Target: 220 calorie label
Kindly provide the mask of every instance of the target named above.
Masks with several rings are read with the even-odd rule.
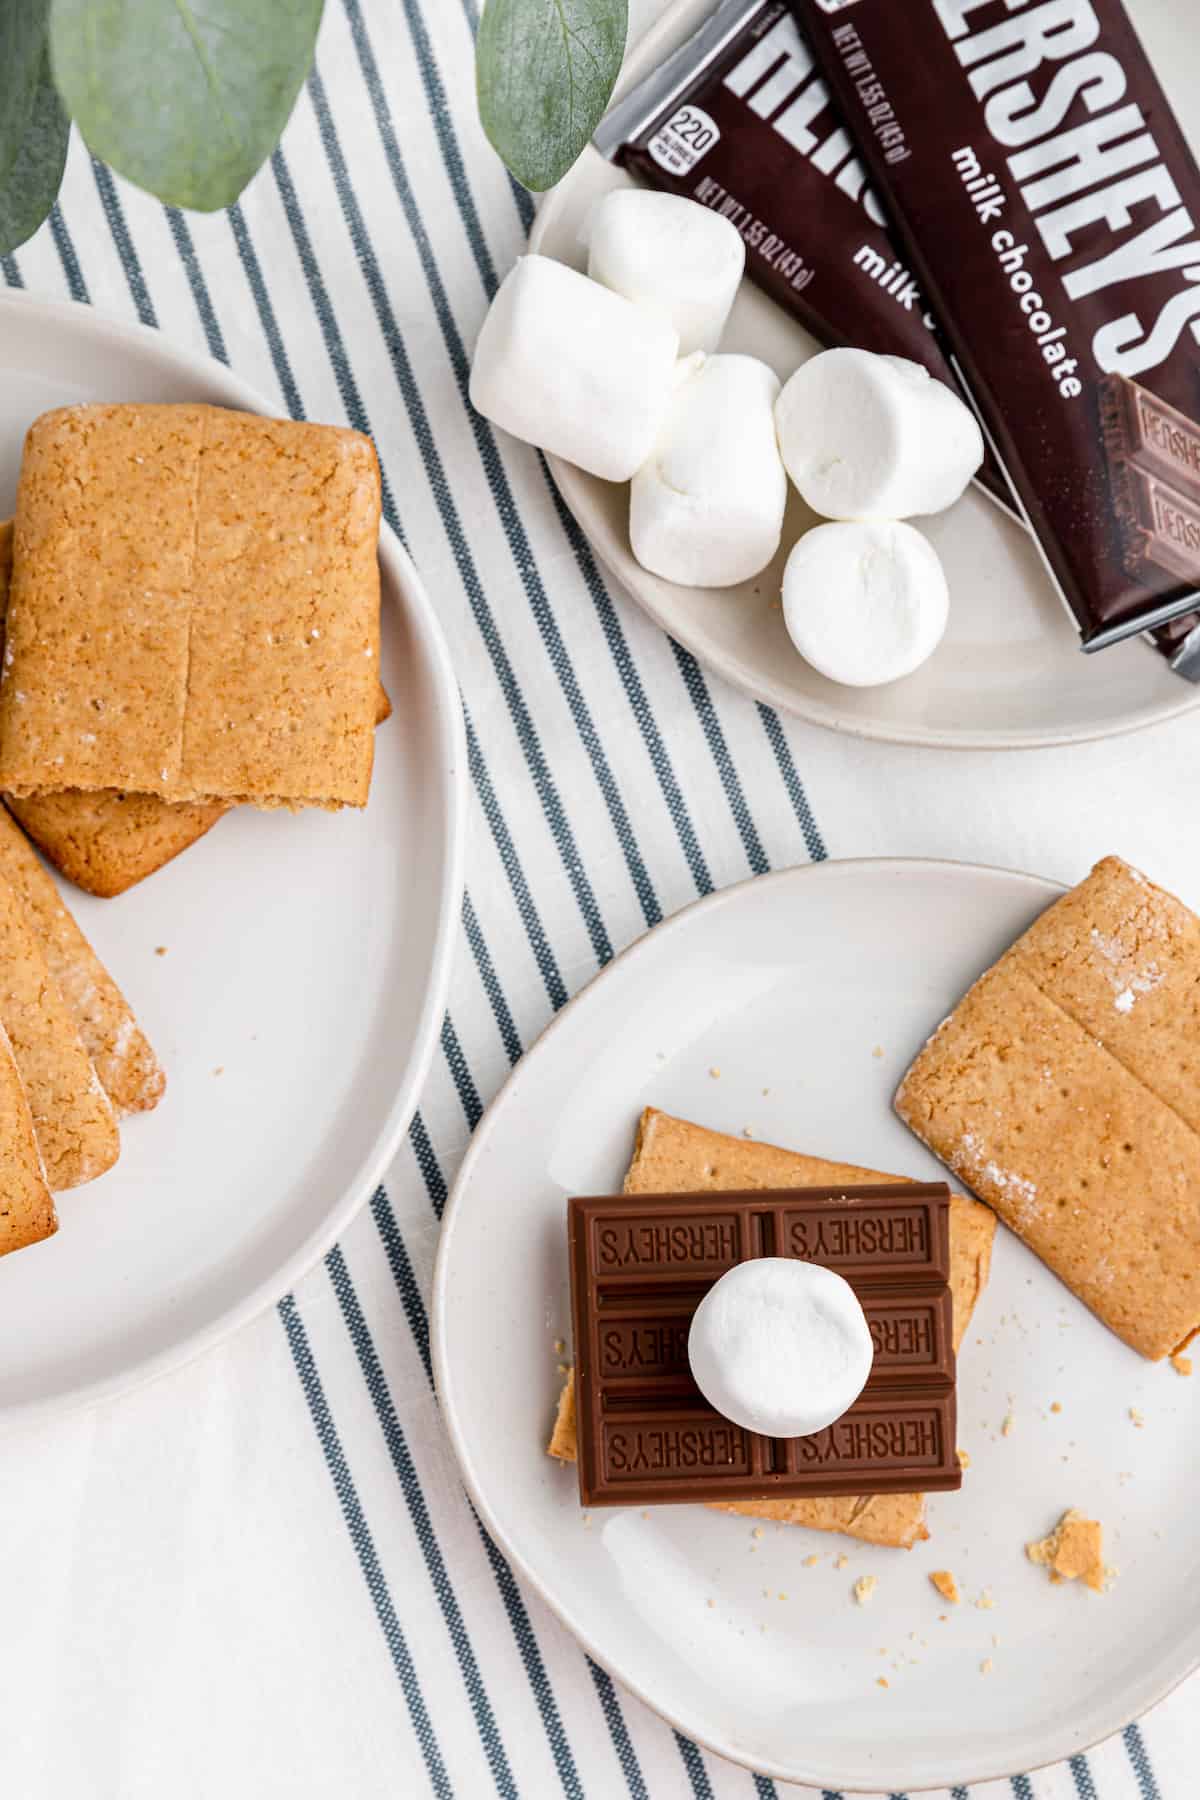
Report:
[[[685,176],[720,140],[721,132],[710,114],[695,105],[688,103],[680,106],[670,118],[664,122],[647,146],[648,153],[659,166],[674,176]]]

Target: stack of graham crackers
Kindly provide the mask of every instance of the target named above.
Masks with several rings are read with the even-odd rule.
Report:
[[[48,1236],[57,1228],[52,1194],[103,1174],[119,1155],[118,1114],[155,1106],[166,1080],[127,1003],[79,930],[17,821],[60,869],[92,894],[120,894],[195,842],[232,806],[336,809],[367,804],[375,727],[391,711],[379,681],[379,468],[371,441],[349,430],[265,419],[204,405],[84,405],[48,412],[33,423],[26,440],[14,520],[0,525],[0,787],[9,813],[0,812],[0,1151],[9,1165],[0,1200],[0,1254]]]

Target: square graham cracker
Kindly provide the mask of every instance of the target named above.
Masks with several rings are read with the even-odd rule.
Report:
[[[1200,921],[1185,907],[1116,857],[1108,857],[1062,900],[1052,905],[974,986],[917,1057],[896,1094],[896,1109],[913,1131],[1023,1239],[1102,1321],[1141,1354],[1155,1361],[1178,1351],[1200,1327]]]
[[[29,428],[20,478],[0,715],[0,787],[20,797],[70,789],[151,793],[169,801],[245,801],[269,807],[366,805],[378,690],[380,476],[370,440],[345,429],[273,420],[201,405],[84,405],[46,413]]]
[[[633,1158],[622,1189],[628,1194],[787,1188],[844,1184],[890,1183],[903,1178],[851,1165],[812,1157],[761,1142],[728,1136],[647,1107],[641,1115]],[[907,1548],[927,1537],[924,1494],[784,1499],[713,1504],[711,1509],[842,1534],[885,1547]],[[989,1275],[995,1220],[986,1207],[957,1195],[951,1199],[950,1226],[951,1272],[955,1349],[959,1346]],[[551,1455],[572,1463],[576,1456],[575,1372],[571,1371],[561,1393],[549,1449]]]
[[[74,884],[97,897],[113,898],[149,876],[203,837],[235,803],[227,801],[171,803],[158,797],[111,790],[64,792],[5,798],[10,811],[51,862]],[[13,521],[1,521],[0,526],[0,651],[2,655],[12,560]],[[376,725],[384,723],[393,709],[381,682],[376,694]]]

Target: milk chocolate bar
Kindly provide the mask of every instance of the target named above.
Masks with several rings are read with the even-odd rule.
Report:
[[[917,282],[886,229],[882,208],[786,0],[723,0],[696,35],[611,110],[596,134],[595,146],[652,185],[700,202],[733,221],[746,243],[748,275],[824,346],[846,344],[921,361],[935,377],[957,388]],[[1012,511],[1007,482],[990,457],[978,477],[993,498]]]
[[[962,1481],[955,1449],[955,1372],[949,1275],[949,1192],[944,1184],[571,1199],[568,1213],[577,1396],[580,1494],[584,1505],[673,1503],[953,1489]],[[766,1439],[727,1420],[702,1398],[689,1373],[687,1339],[694,1308],[725,1270],[758,1255],[795,1257],[829,1267],[849,1280],[865,1311],[876,1352],[863,1396],[841,1418],[821,1433],[794,1439]]]
[[[1200,173],[1120,0],[1036,0],[1017,9],[1005,0],[791,1],[858,144],[859,151],[948,340],[953,365],[972,398],[1062,596],[1078,625],[1085,650],[1093,651],[1196,610],[1198,584],[1189,550],[1191,502],[1169,518],[1161,481],[1178,484],[1200,407]],[[1142,435],[1171,464],[1130,482],[1122,457],[1115,476],[1104,444],[1112,375],[1136,380],[1181,433],[1175,449]]]

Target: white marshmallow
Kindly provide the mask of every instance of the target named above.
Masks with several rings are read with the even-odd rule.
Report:
[[[776,444],[772,408],[779,391],[778,379],[766,364],[742,355],[695,356],[678,364],[676,387],[655,449],[634,478],[631,489],[630,534],[634,554],[646,570],[680,584],[703,587],[725,587],[749,579],[769,563],[779,546],[788,483]]]
[[[666,317],[680,334],[679,356],[717,348],[745,268],[745,244],[733,223],[698,202],[676,195],[632,188],[613,191],[598,202],[589,221],[588,276],[625,297]]]
[[[983,460],[984,444],[978,420],[962,399],[915,361],[848,348],[836,348],[811,357],[787,382],[776,406],[776,417],[781,453],[791,479],[812,510],[830,519],[904,518],[941,512],[958,499]]]
[[[673,385],[678,336],[671,324],[550,258],[532,255],[521,258],[505,279],[492,302],[475,347],[469,395],[476,410],[504,430],[606,480],[628,481],[649,455],[661,426]]]
[[[931,544],[914,528],[901,522],[828,523],[809,530],[794,546],[784,570],[782,599],[785,624],[796,648],[819,672],[844,685],[867,687],[883,684],[911,673],[933,653],[944,634],[948,613],[948,588],[941,562]]]
[[[874,1349],[864,1312],[849,1283],[835,1272],[815,1264],[787,1258],[763,1257],[736,1264],[715,1283],[696,1308],[689,1333],[688,1352],[693,1377],[705,1397],[723,1416],[750,1431],[773,1437],[797,1437],[821,1431],[843,1415],[860,1395],[871,1371]]]

